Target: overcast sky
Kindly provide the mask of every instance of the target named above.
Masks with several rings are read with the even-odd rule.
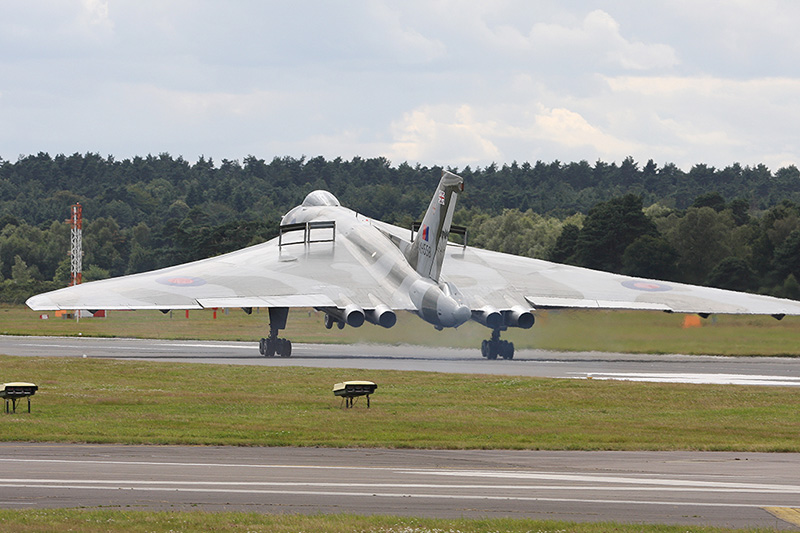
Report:
[[[27,154],[90,152],[122,158],[166,152],[193,162],[200,156],[241,160],[248,155],[269,160],[276,156],[343,158],[384,156],[393,162],[458,167],[542,160],[620,162],[629,155],[639,162],[674,163],[686,170],[700,162],[719,167],[764,163],[773,170],[800,161],[800,2],[788,0],[554,1],[524,0],[273,1],[255,0],[0,0],[0,157],[12,161]]]

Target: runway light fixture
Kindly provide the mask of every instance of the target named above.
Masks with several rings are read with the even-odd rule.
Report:
[[[362,396],[366,396],[368,409],[370,406],[370,395],[376,390],[377,386],[374,382],[366,381],[345,381],[347,382],[336,383],[333,388],[335,396],[344,397],[346,408],[352,408],[354,398]]]
[[[30,397],[34,395],[38,389],[38,386],[32,383],[22,382],[13,382],[9,383],[5,383],[0,390],[0,397],[5,400],[5,413],[16,412],[16,406],[17,400],[24,398],[28,398],[28,413],[31,413],[31,408]],[[9,408],[9,402],[11,402],[12,412]]]

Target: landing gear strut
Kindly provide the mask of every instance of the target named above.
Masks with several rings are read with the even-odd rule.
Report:
[[[340,329],[344,329],[345,323],[332,317],[331,315],[326,313],[324,317],[324,325],[327,329],[331,329],[335,325]]]
[[[481,352],[483,357],[494,361],[499,356],[507,360],[513,359],[514,353],[514,343],[500,339],[500,329],[493,329],[491,340],[483,340],[481,346]]]
[[[269,308],[270,324],[270,332],[269,337],[260,339],[259,348],[260,353],[267,357],[274,357],[276,354],[282,357],[290,357],[292,350],[292,346],[291,341],[277,336],[280,329],[285,329],[288,315],[288,308]]]

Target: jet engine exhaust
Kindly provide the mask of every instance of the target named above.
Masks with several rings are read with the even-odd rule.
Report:
[[[500,311],[494,307],[487,305],[480,309],[481,310],[471,311],[472,319],[490,328],[495,329],[501,328],[504,324],[504,318]]]
[[[365,311],[365,317],[367,321],[373,324],[379,325],[385,328],[390,328],[395,325],[397,318],[395,313],[387,306],[383,304],[379,304],[373,309]]]
[[[339,324],[340,330],[346,324],[352,327],[360,327],[365,322],[365,313],[363,309],[354,304],[350,304],[343,309],[330,307],[318,309],[326,313],[325,325],[329,330],[333,324],[331,319]]]
[[[534,315],[528,310],[521,306],[516,306],[511,309],[503,312],[504,320],[505,325],[509,327],[518,327],[524,329],[529,329],[534,325],[535,319]]]

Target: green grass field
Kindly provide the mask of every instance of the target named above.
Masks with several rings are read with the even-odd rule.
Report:
[[[649,312],[599,311],[552,311],[537,313],[537,323],[529,330],[509,329],[502,337],[513,341],[518,349],[525,348],[577,351],[605,351],[734,355],[777,355],[800,356],[800,317],[787,317],[780,322],[770,317],[732,316],[712,317],[702,322],[702,327],[682,328],[685,315]],[[212,310],[190,311],[188,320],[182,310],[165,315],[157,311],[110,312],[108,318],[72,320],[57,318],[38,320],[39,314],[21,306],[0,307],[0,333],[19,335],[75,335],[178,339],[207,339],[256,341],[267,334],[268,322],[266,311],[249,315],[238,309],[219,310],[214,320]],[[351,343],[362,342],[396,344],[402,343],[479,349],[481,340],[490,337],[489,329],[471,321],[457,329],[437,330],[410,313],[399,313],[397,325],[389,330],[366,323],[363,327],[327,330],[322,325],[322,313],[308,310],[292,310],[286,330],[281,334],[295,342],[334,343]]]
[[[800,389],[775,387],[710,386],[389,371],[181,364],[72,358],[36,358],[0,356],[0,381],[32,381],[41,387],[32,400],[33,411],[0,416],[0,440],[148,444],[365,447],[469,449],[800,451]],[[368,410],[363,399],[352,409],[342,409],[342,400],[332,394],[333,384],[346,379],[368,379],[380,385]]]
[[[44,533],[77,531],[102,533],[131,532],[171,533],[186,531],[253,532],[286,533],[309,532],[346,533],[479,533],[495,532],[522,533],[638,533],[642,532],[663,533],[720,533],[773,531],[762,529],[735,530],[725,528],[603,523],[584,523],[511,519],[441,519],[383,516],[363,516],[342,514],[330,515],[266,515],[253,513],[147,512],[128,510],[42,510],[14,511],[0,510],[0,526],[5,531],[25,531],[31,533]]]

